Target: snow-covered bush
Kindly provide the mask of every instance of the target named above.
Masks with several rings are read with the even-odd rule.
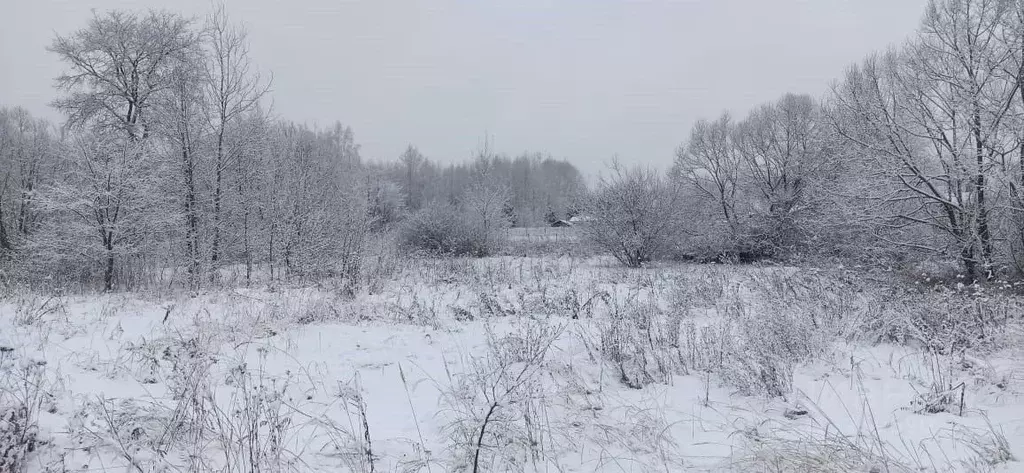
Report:
[[[363,266],[363,284],[369,294],[379,294],[384,290],[387,281],[393,279],[402,268],[404,262],[399,250],[394,231],[385,233],[379,233],[368,239],[366,246],[366,253]]]
[[[486,355],[468,360],[469,371],[450,377],[451,384],[441,398],[444,408],[453,416],[443,431],[448,435],[456,463],[447,471],[504,471],[508,468],[521,468],[532,462],[535,467],[547,458],[542,452],[548,442],[537,440],[559,435],[541,420],[547,418],[545,398],[549,387],[545,383],[546,373],[549,373],[547,355],[555,342],[561,335],[564,328],[539,321],[525,321],[509,334],[499,335],[488,329]]]
[[[653,170],[641,168],[625,169],[616,166],[612,168],[610,177],[602,180],[594,194],[590,205],[591,219],[580,227],[583,233],[599,249],[610,254],[623,264],[630,267],[638,267],[667,254],[676,244],[683,232],[680,194],[672,182]]]
[[[22,472],[28,464],[29,456],[44,442],[40,437],[38,421],[40,412],[44,410],[54,411],[52,395],[48,390],[51,386],[45,374],[45,363],[17,357],[12,347],[0,346],[0,472]]]
[[[667,383],[673,375],[685,368],[678,364],[678,358],[674,349],[677,345],[679,324],[674,322],[674,318],[662,311],[651,301],[629,300],[621,304],[614,304],[609,319],[601,325],[600,338],[600,347],[604,358],[613,364],[622,383],[630,388],[639,389],[651,383]]]
[[[406,250],[421,251],[429,254],[442,255],[465,255],[473,253],[473,247],[470,236],[471,232],[468,226],[454,206],[432,205],[414,214],[403,223],[399,230],[399,242]]]
[[[755,312],[738,306],[733,316],[733,334],[737,339],[730,347],[730,352],[725,355],[722,376],[726,382],[747,394],[763,394],[772,397],[785,397],[791,392],[794,371],[799,364],[810,361],[823,352],[831,339],[822,328],[814,326],[806,315],[796,311],[774,310]]]
[[[1004,343],[1003,330],[1009,320],[1021,312],[1021,302],[1018,297],[996,293],[988,293],[982,288],[956,290],[938,287],[933,290],[917,291],[895,287],[887,293],[878,296],[878,304],[873,307],[874,315],[864,320],[861,330],[878,341],[919,344],[929,349],[944,353],[951,353],[965,348],[980,349],[998,348]]]
[[[678,311],[690,301],[700,306],[712,306],[717,316],[714,320],[680,318],[680,328],[673,348],[685,370],[715,374],[720,381],[744,394],[784,398],[791,392],[793,373],[800,364],[811,361],[825,352],[841,331],[835,307],[822,307],[815,298],[806,296],[809,290],[801,284],[803,280],[793,281],[779,273],[766,276],[748,278],[741,287],[733,287],[726,291],[728,280],[718,279],[721,289],[711,289],[713,278],[707,279],[699,291],[677,290],[673,292],[673,311]]]
[[[15,405],[0,405],[0,471],[9,472],[19,472],[23,470],[27,462],[27,455],[33,452],[36,447],[38,426],[30,416],[30,412],[26,406],[19,404]]]
[[[854,436],[843,432],[831,423],[820,432],[808,432],[795,429],[789,424],[772,419],[759,424],[741,428],[733,438],[738,442],[729,461],[729,467],[722,470],[740,472],[755,471],[844,473],[849,472],[872,472],[909,473],[929,469],[912,467],[908,462],[893,455],[895,448],[877,435],[877,430],[871,430],[870,426]]]
[[[480,257],[494,254],[504,242],[504,225],[490,225],[483,220],[476,219],[469,213],[449,205],[433,204],[411,216],[399,228],[399,244],[408,251],[417,251],[433,255],[456,256],[473,256]]]

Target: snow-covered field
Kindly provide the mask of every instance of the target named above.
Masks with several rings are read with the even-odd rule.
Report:
[[[788,268],[670,265],[628,271],[604,259],[502,257],[481,259],[410,259],[370,292],[346,299],[328,285],[271,284],[258,288],[229,288],[191,296],[158,292],[55,297],[17,292],[0,301],[0,447],[0,463],[19,455],[30,471],[357,471],[542,471],[546,472],[741,471],[1019,471],[1024,438],[1024,347],[1017,299],[996,294],[968,297],[953,292],[897,291],[846,272]],[[933,315],[944,320],[933,327],[919,322]]]

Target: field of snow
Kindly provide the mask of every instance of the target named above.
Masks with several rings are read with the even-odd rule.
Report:
[[[848,272],[789,268],[674,265],[628,270],[605,259],[504,257],[479,259],[409,259],[370,291],[346,299],[330,285],[269,284],[258,288],[225,288],[195,295],[156,292],[56,297],[13,291],[0,302],[0,472],[17,459],[30,471],[243,472],[266,471],[438,472],[463,471],[613,472],[680,471],[1017,471],[1024,442],[1024,344],[1016,298],[997,294],[968,296],[952,291],[897,291]]]

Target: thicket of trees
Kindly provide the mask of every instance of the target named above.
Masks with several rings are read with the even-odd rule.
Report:
[[[260,74],[250,57],[245,28],[231,22],[222,7],[200,20],[162,11],[137,12],[117,11],[95,15],[82,30],[56,37],[49,50],[63,61],[66,71],[55,80],[60,97],[52,104],[68,118],[60,129],[19,109],[0,108],[0,275],[59,288],[74,284],[111,290],[158,281],[180,283],[194,290],[219,279],[225,267],[242,268],[246,282],[260,271],[271,277],[338,277],[349,288],[358,282],[368,232],[383,230],[413,212],[436,203],[456,207],[484,248],[492,248],[495,231],[512,222],[539,222],[551,214],[564,215],[575,192],[584,187],[578,171],[568,163],[528,155],[514,160],[484,151],[471,163],[441,167],[421,156],[413,147],[393,164],[364,163],[352,130],[339,124],[322,130],[272,117],[266,108],[271,79]]]
[[[874,56],[852,68],[836,87],[829,115],[838,135],[857,152],[865,167],[872,170],[873,182],[856,190],[881,211],[867,216],[896,228],[886,235],[894,242],[927,251],[941,252],[957,257],[970,277],[982,277],[1010,269],[1021,271],[1022,240],[1020,188],[1024,178],[1024,95],[1021,89],[1024,70],[1024,3],[1013,1],[950,0],[930,3],[917,37],[903,48]]]
[[[805,95],[790,94],[758,108],[739,121],[728,115],[697,122],[679,151],[670,175],[704,225],[678,227],[679,242],[688,255],[791,256],[812,253],[846,256],[898,259],[922,253],[956,259],[970,280],[1019,273],[1024,269],[1024,89],[1024,3],[1013,0],[937,0],[930,2],[917,34],[903,46],[871,57],[850,68],[821,102]],[[598,193],[613,189],[602,185]]]
[[[505,187],[508,193],[507,212],[511,225],[523,227],[542,225],[577,215],[581,211],[586,184],[580,172],[571,164],[563,160],[556,160],[541,153],[525,153],[515,158],[492,152],[486,143],[472,160],[455,164],[441,165],[422,155],[415,146],[410,145],[397,161],[373,165],[377,173],[404,193],[403,209],[416,212],[432,203],[441,202],[456,205],[466,191],[479,182],[486,181]]]
[[[277,276],[332,276],[356,284],[368,234],[396,230],[404,246],[439,253],[484,255],[498,251],[501,231],[509,226],[535,226],[585,213],[590,222],[583,231],[601,249],[633,267],[664,257],[747,260],[822,255],[898,262],[926,254],[956,261],[970,280],[1022,274],[1024,262],[1024,3],[1013,0],[932,0],[916,35],[908,43],[855,64],[821,100],[790,93],[737,119],[727,114],[695,123],[668,173],[616,167],[591,193],[573,165],[540,154],[496,155],[487,144],[472,160],[440,166],[411,146],[392,162],[364,162],[352,130],[339,124],[322,130],[272,117],[265,107],[270,81],[251,63],[244,28],[231,23],[221,8],[200,21],[165,12],[112,12],[95,16],[81,31],[56,38],[49,50],[65,63],[54,104],[68,119],[59,129],[18,109],[0,109],[0,270],[4,276],[63,286],[75,282],[111,290],[154,279],[182,282],[193,290],[219,278],[224,267],[242,268],[247,281],[257,272]]]
[[[760,106],[742,120],[734,121],[727,113],[713,121],[698,121],[692,129],[688,142],[679,148],[671,174],[673,179],[686,184],[686,189],[694,194],[693,200],[704,203],[702,215],[708,224],[697,233],[701,238],[698,247],[742,254],[776,255],[793,251],[808,238],[805,220],[811,216],[821,196],[816,193],[816,187],[829,179],[836,170],[835,149],[822,110],[811,97],[804,95],[787,95],[776,102]]]
[[[26,110],[19,108],[0,108],[0,258],[9,256],[14,249],[22,246],[42,220],[35,198],[37,187],[54,174],[55,150],[55,131],[47,121],[34,119]]]

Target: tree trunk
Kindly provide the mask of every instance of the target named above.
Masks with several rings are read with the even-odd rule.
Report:
[[[249,221],[251,213],[251,209],[245,190],[242,167],[240,163],[238,175],[239,177],[238,190],[239,196],[243,206],[242,225],[243,247],[243,255],[246,267],[246,286],[250,285],[252,270],[252,257],[249,227]]]
[[[112,236],[108,232],[105,236],[106,260],[104,275],[104,292],[110,292],[113,290],[113,286],[115,259],[112,242]]]
[[[407,197],[407,207],[411,210],[416,210],[416,207],[414,206],[413,185],[413,169],[412,164],[407,164],[407,191],[406,189]]]
[[[214,232],[211,256],[211,261],[215,263],[220,259],[220,251],[221,229],[220,225],[222,192],[223,162],[223,146],[224,132],[222,125],[218,138],[217,146],[215,182],[214,199]]]
[[[269,252],[270,280],[273,281],[274,279],[274,262],[275,264],[274,255],[274,237],[276,230],[276,221],[271,224],[270,229],[268,246],[269,248]]]
[[[1024,251],[1024,195],[1022,195],[1021,191],[1015,192],[1018,201],[1015,204],[1017,216],[1017,226],[1019,234],[1018,236],[1022,246],[1022,251]],[[1019,146],[1019,161],[1020,185],[1023,190],[1024,188],[1024,142],[1023,140]],[[1024,101],[1024,94],[1022,94],[1022,101]]]
[[[973,243],[969,242],[961,251],[961,261],[965,269],[967,279],[972,282],[977,280],[977,262]]]
[[[243,229],[244,251],[244,255],[246,267],[246,286],[249,286],[251,281],[252,269],[252,260],[249,236],[249,210],[247,207],[243,219]]]
[[[3,202],[0,198],[0,249],[11,250],[12,246],[8,238],[5,225],[3,211]]]
[[[36,174],[35,165],[31,165],[28,175],[23,181],[23,187],[17,220],[17,229],[23,236],[28,235],[32,221],[31,208],[32,202],[32,193],[34,189],[35,175]]]
[[[976,104],[973,116],[973,127],[977,165],[977,172],[975,183],[978,207],[976,221],[976,225],[979,242],[981,246],[981,263],[986,271],[993,252],[986,203],[986,180],[984,166],[984,153],[981,132],[981,119],[980,112]]]
[[[188,261],[188,269],[190,289],[194,290],[198,289],[200,276],[200,257],[198,235],[197,201],[194,177],[194,161],[185,144],[183,146],[182,153],[185,170],[186,192],[185,206],[186,222],[186,250]]]
[[[1017,197],[1015,204],[1017,216],[1017,225],[1022,251],[1024,251],[1024,138],[1019,143],[1019,157],[1018,161],[1019,169],[1019,183],[1021,191],[1015,192],[1015,197]],[[1017,87],[1019,94],[1021,105],[1024,106],[1024,75],[1024,49],[1021,50],[1021,65],[1017,77]]]
[[[3,199],[9,181],[10,173],[9,171],[5,176],[5,178],[0,189],[0,249],[11,250],[12,246],[9,239],[5,225],[3,210]]]

